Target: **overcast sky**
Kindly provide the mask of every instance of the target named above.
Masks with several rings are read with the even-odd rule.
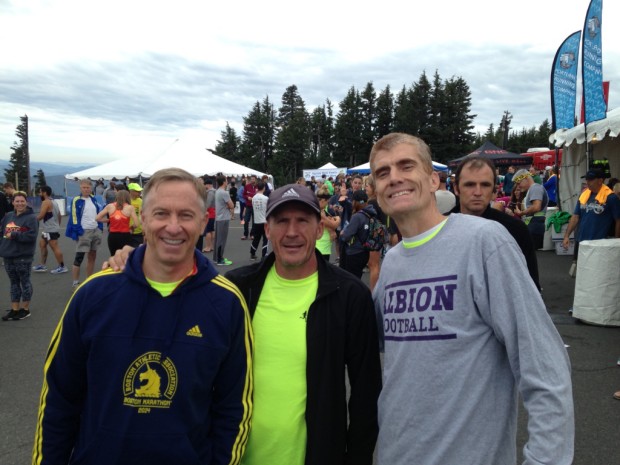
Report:
[[[285,89],[295,83],[309,111],[329,98],[336,106],[352,86],[361,91],[370,80],[378,93],[389,83],[394,93],[418,80],[424,70],[431,80],[436,69],[444,80],[460,75],[472,91],[472,111],[477,131],[484,132],[491,123],[497,126],[505,109],[513,115],[512,130],[537,126],[550,117],[549,77],[554,54],[566,36],[582,28],[589,0],[523,0],[516,2],[489,0],[375,1],[319,0],[294,2],[275,0],[223,2],[192,0],[110,0],[95,2],[80,0],[0,0],[0,159],[9,159],[20,115],[29,115],[31,158],[37,161],[99,163],[130,156],[151,157],[163,153],[176,138],[204,141],[204,148],[214,147],[227,121],[241,136],[243,119],[254,104],[268,96],[278,109]],[[611,81],[609,109],[620,106],[620,1],[603,2],[603,79]]]

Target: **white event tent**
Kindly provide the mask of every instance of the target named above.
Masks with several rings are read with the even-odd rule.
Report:
[[[160,169],[173,167],[182,168],[196,176],[209,175],[214,175],[220,172],[229,176],[252,175],[261,176],[265,174],[259,171],[228,160],[212,153],[205,148],[203,144],[180,140],[178,140],[159,156],[150,159],[138,158],[128,158],[117,160],[76,172],[65,175],[65,179],[78,179],[89,178],[94,180],[99,179],[104,179],[108,180],[113,178],[122,179],[129,177],[135,179],[147,178]]]
[[[581,177],[587,172],[586,139],[586,132],[583,123],[573,128],[559,130],[552,134],[548,140],[557,147],[563,147],[559,188],[560,201],[561,209],[572,213],[585,183]],[[607,117],[601,120],[589,123],[587,127],[587,141],[591,147],[593,160],[608,159],[611,177],[620,178],[620,127],[620,107],[608,112]]]

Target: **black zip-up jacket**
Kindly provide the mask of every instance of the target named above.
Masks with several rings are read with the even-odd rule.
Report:
[[[307,442],[305,465],[372,465],[374,450],[378,432],[377,403],[381,387],[381,372],[374,306],[369,288],[360,280],[349,273],[325,261],[319,252],[315,251],[318,263],[318,288],[317,295],[308,312],[306,333],[307,355],[307,397],[306,410]],[[225,275],[238,286],[247,301],[250,313],[253,317],[268,272],[275,262],[275,257],[272,253],[261,263],[232,270]],[[345,381],[345,366],[350,384],[350,396],[348,402]]]

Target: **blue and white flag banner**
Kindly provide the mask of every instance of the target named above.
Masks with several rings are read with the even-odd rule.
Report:
[[[579,48],[581,37],[581,31],[576,31],[566,38],[557,51],[553,61],[551,77],[551,89],[552,131],[554,132],[558,129],[568,129],[574,127],[577,86],[577,73],[579,54]]]
[[[585,111],[585,123],[599,120],[606,117],[606,105],[603,92],[602,47],[602,0],[591,0],[586,17],[583,30],[582,59],[582,69],[583,95]]]

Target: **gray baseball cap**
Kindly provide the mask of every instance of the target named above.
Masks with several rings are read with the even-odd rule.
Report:
[[[320,216],[320,208],[318,200],[313,191],[304,185],[296,184],[288,184],[275,190],[270,194],[267,207],[266,216],[269,217],[275,209],[289,202],[298,202],[304,204],[312,209],[316,214]]]

